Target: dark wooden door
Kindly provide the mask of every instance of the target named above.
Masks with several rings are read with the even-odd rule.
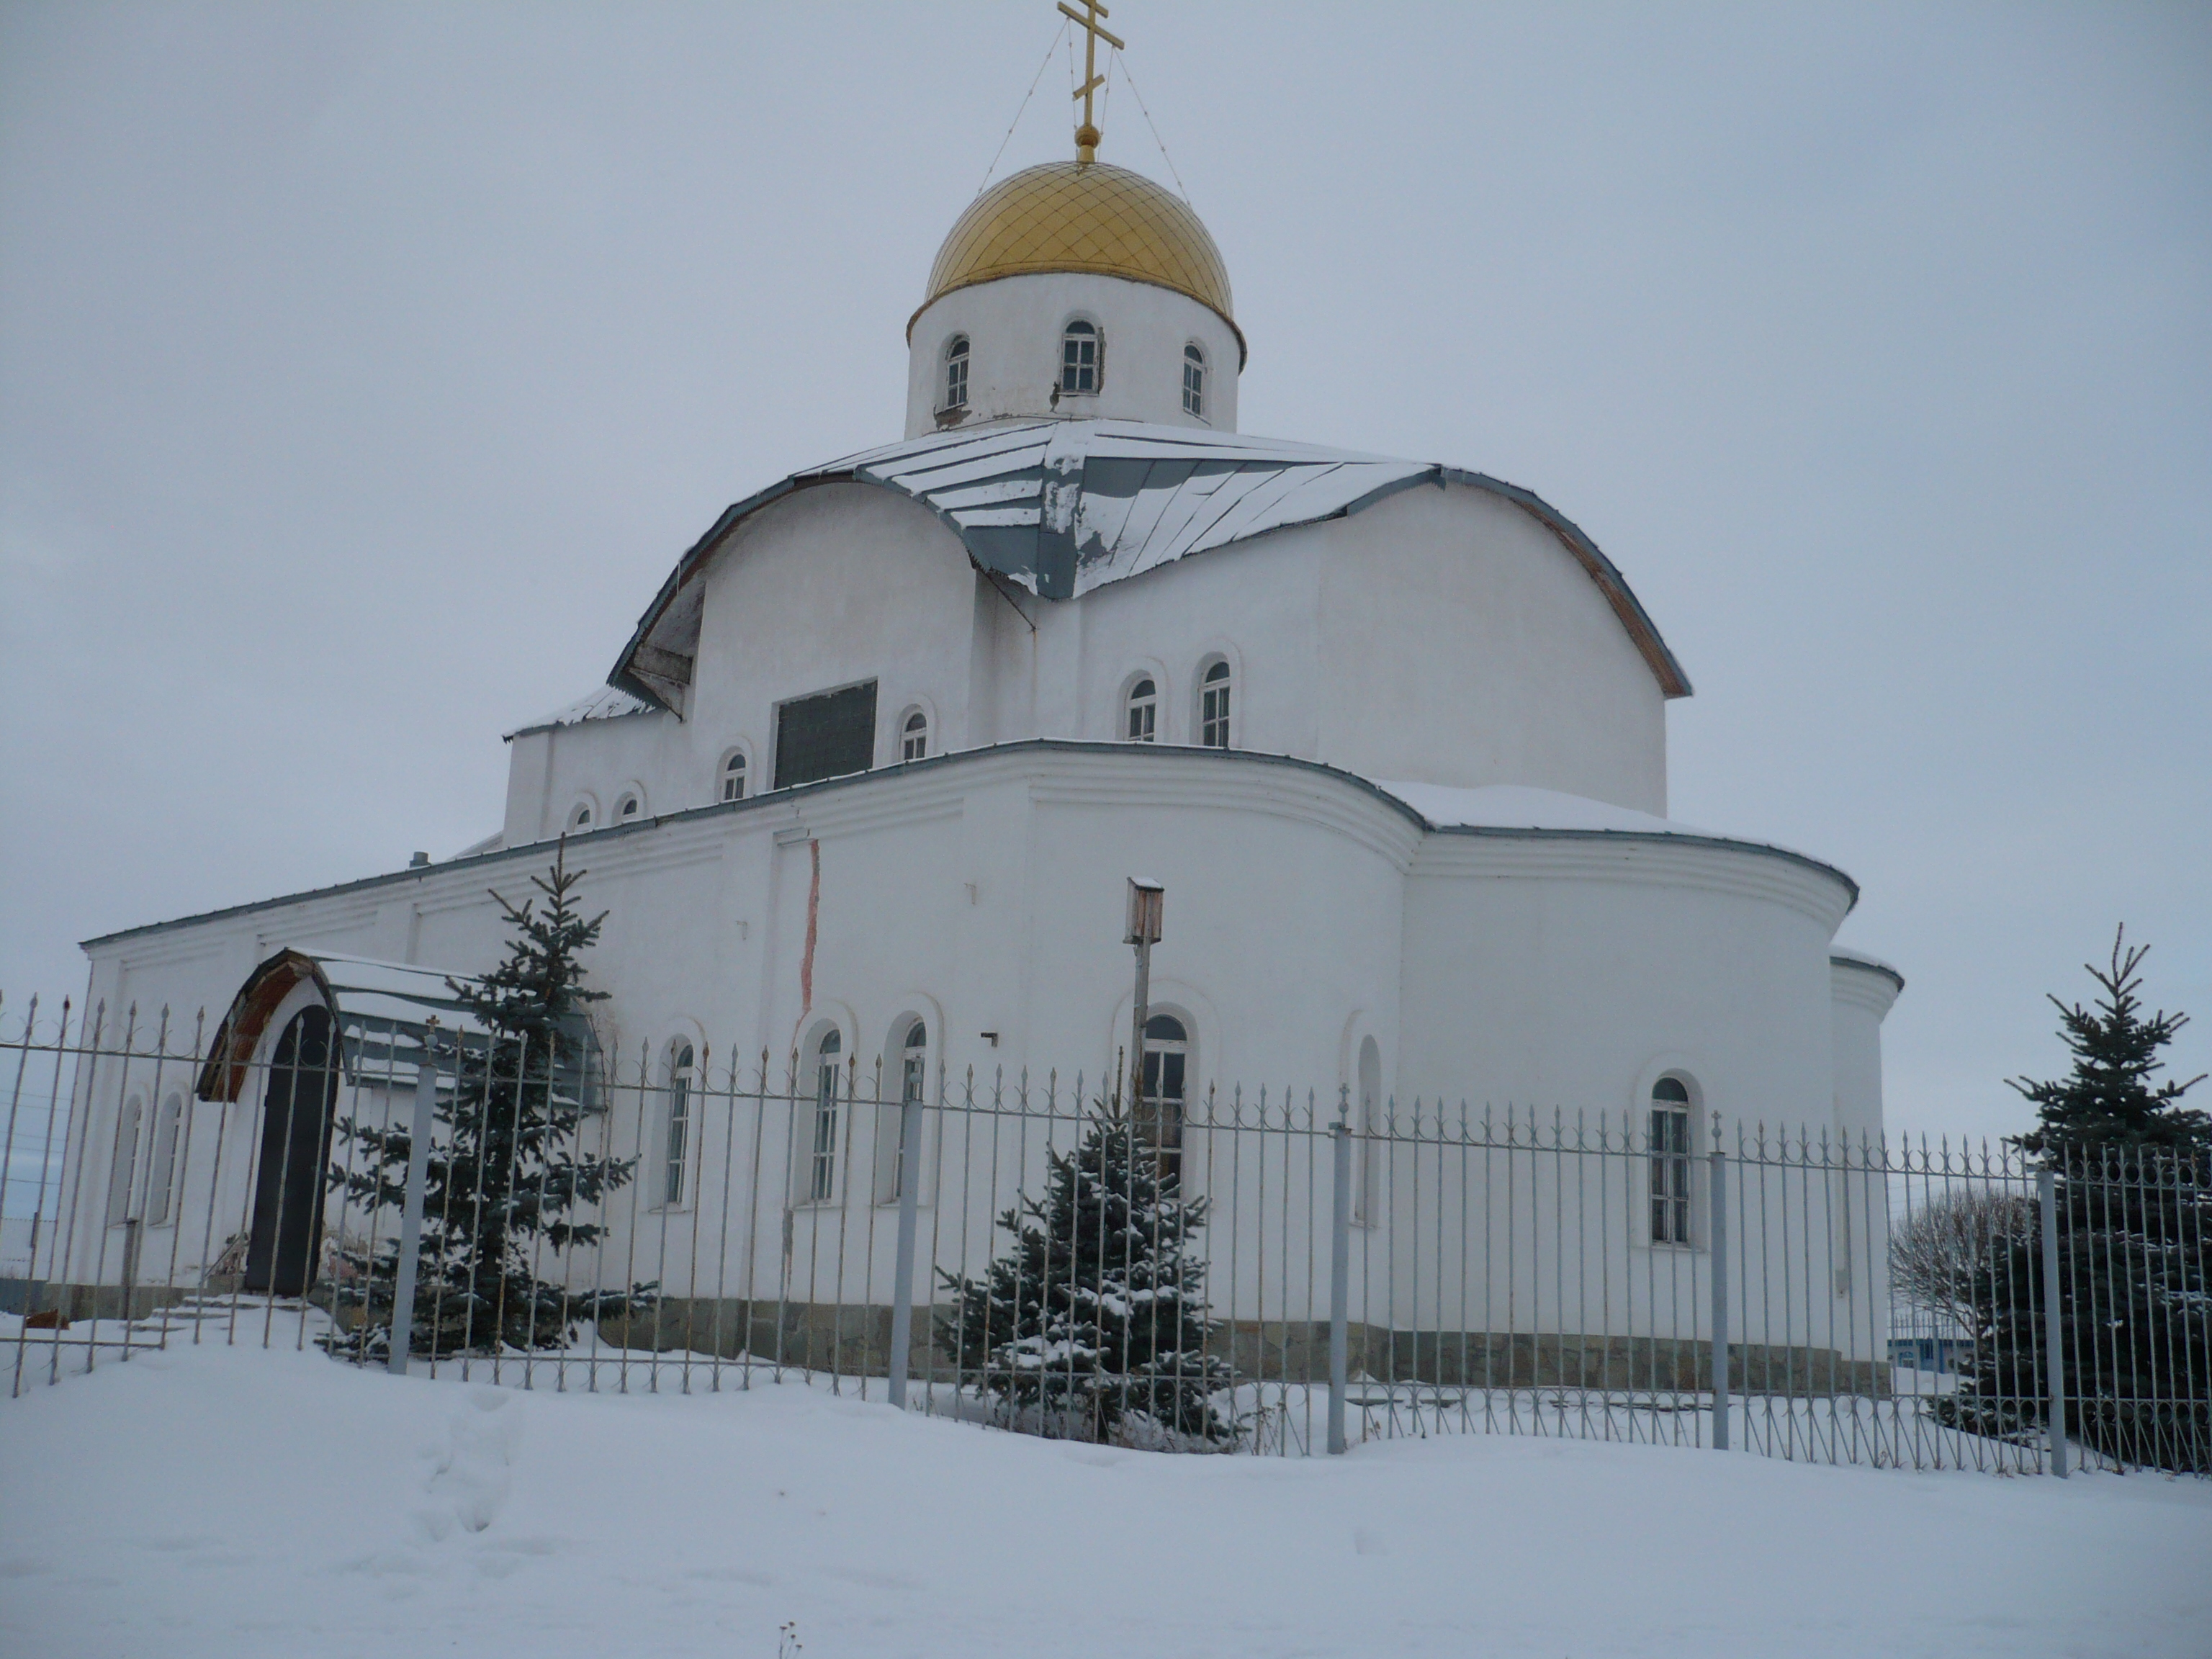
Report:
[[[270,1070],[244,1282],[246,1290],[283,1296],[300,1296],[312,1282],[321,1227],[325,1171],[337,1079],[331,1015],[321,1006],[310,1006],[294,1017],[280,1037]]]

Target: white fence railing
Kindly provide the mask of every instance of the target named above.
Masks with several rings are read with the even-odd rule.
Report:
[[[1176,1097],[1173,1069],[1152,1066],[1143,1100],[1079,1074],[867,1073],[833,1055],[715,1064],[698,1049],[539,1057],[434,1025],[310,1030],[250,1054],[70,1013],[0,1029],[7,1114],[0,1228],[25,1255],[0,1279],[0,1356],[11,1391],[176,1341],[320,1342],[349,1360],[557,1389],[717,1389],[791,1378],[988,1424],[1196,1449],[1315,1453],[1376,1437],[1489,1431],[1661,1442],[1834,1462],[2063,1474],[2068,1456],[2205,1473],[2212,1461],[2212,1315],[2205,1172],[2142,1151],[2043,1168],[2006,1148],[1905,1146],[1709,1120],[1669,1100],[1630,1114],[1398,1103],[1272,1085]]]

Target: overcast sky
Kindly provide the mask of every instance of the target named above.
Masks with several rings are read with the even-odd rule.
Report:
[[[2206,7],[1265,7],[1115,0],[1135,86],[1228,264],[1252,355],[1240,397],[1243,430],[1468,465],[1536,489],[1620,564],[1698,688],[1669,714],[1674,817],[1787,843],[1844,867],[1864,890],[1841,938],[1898,963],[1911,983],[1886,1028],[1891,1124],[1990,1134],[2027,1124],[2003,1077],[2063,1068],[2044,992],[2078,993],[2119,920],[2148,943],[2151,997],[2201,1015],[2175,1053],[2188,1073],[2212,1066],[2212,19]],[[443,857],[499,826],[507,728],[596,686],[668,568],[727,503],[793,471],[900,434],[908,318],[940,238],[982,181],[1059,25],[1048,0],[958,6],[9,4],[0,29],[0,990],[77,991],[84,936]],[[1069,152],[1065,54],[1047,70],[998,171]],[[1103,156],[1167,177],[1145,117],[1117,83]]]

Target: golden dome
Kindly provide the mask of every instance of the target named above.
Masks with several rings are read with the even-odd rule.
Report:
[[[1212,308],[1235,329],[1229,276],[1212,237],[1188,204],[1142,174],[1109,165],[1062,161],[1043,163],[1011,175],[977,197],[952,227],[933,264],[922,309],[953,289],[1006,276],[1048,272],[1080,272],[1117,276],[1169,288]]]

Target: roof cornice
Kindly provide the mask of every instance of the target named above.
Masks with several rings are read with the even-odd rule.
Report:
[[[1203,769],[1210,800],[1217,799],[1223,769],[1253,777],[1265,769],[1283,769],[1310,782],[1298,793],[1309,804],[1299,811],[1341,821],[1341,803],[1361,799],[1406,824],[1419,851],[1393,836],[1371,843],[1405,864],[1490,857],[1508,843],[1682,854],[1709,862],[1717,854],[1773,861],[1835,889],[1838,919],[1856,903],[1858,886],[1839,869],[1790,849],[1696,832],[1439,825],[1370,781],[1318,762],[1253,751],[1054,738],[1036,738],[942,754],[728,802],[717,802],[574,837],[575,848],[614,876],[651,866],[712,860],[715,826],[724,819],[756,815],[777,824],[848,817],[873,823],[881,821],[860,793],[898,780],[932,779],[950,784],[956,774],[979,768],[1028,768],[1039,755],[1160,775],[1181,769]],[[474,894],[480,876],[506,864],[547,857],[556,843],[549,839],[110,933],[81,941],[88,952],[124,941],[311,902],[412,885],[439,903]],[[1080,777],[1066,772],[1048,787],[1060,793],[1084,787]],[[1249,792],[1239,789],[1240,804],[1257,805]]]

